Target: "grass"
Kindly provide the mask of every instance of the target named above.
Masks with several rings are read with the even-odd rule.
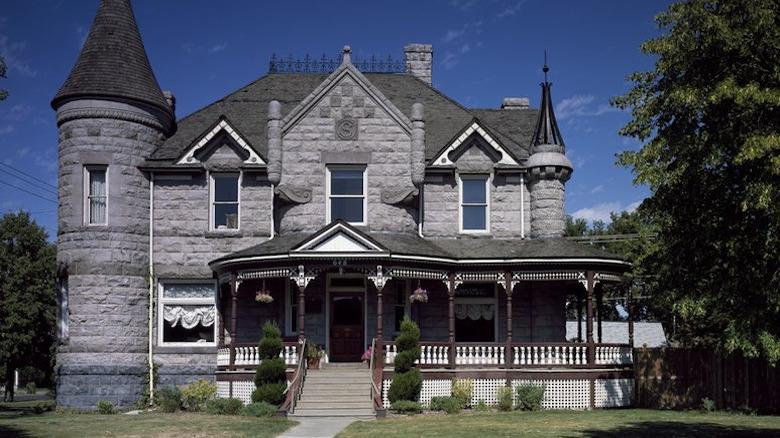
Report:
[[[598,437],[613,438],[636,437],[705,437],[709,438],[724,437],[752,438],[765,437],[780,437],[780,417],[747,415],[720,412],[705,414],[689,411],[664,411],[640,409],[619,409],[621,410],[515,412],[501,413],[497,412],[450,415],[427,415],[412,417],[395,417],[373,422],[357,422],[349,426],[336,437],[341,438],[366,437],[388,438],[399,437],[445,437],[449,438],[498,437]]]
[[[273,437],[280,434],[297,423],[281,418],[261,418],[211,415],[200,413],[143,413],[136,415],[102,415],[91,413],[50,412],[43,414],[32,414],[32,408],[38,402],[17,402],[15,403],[0,403],[0,437],[6,438],[59,437],[65,438],[110,437],[183,437],[191,438],[204,437]]]

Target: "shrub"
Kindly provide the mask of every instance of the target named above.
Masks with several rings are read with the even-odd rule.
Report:
[[[108,414],[113,414],[116,412],[113,403],[109,401],[98,401],[97,406],[97,411],[99,414],[110,415]]]
[[[458,379],[460,378],[454,378],[452,384],[452,396],[460,402],[461,408],[465,408],[471,405],[471,402],[473,390],[473,380],[468,378]]]
[[[206,413],[216,415],[239,415],[244,405],[241,400],[234,398],[217,398],[215,399],[207,400],[205,409]]]
[[[391,410],[397,413],[402,414],[409,415],[418,414],[422,412],[422,408],[420,404],[416,402],[408,400],[399,400],[391,404]]]
[[[414,367],[414,362],[419,359],[420,355],[419,339],[420,333],[419,327],[406,315],[401,324],[401,333],[396,340],[396,344],[398,351],[394,363],[395,375],[388,391],[388,398],[391,403],[401,400],[415,401],[418,397],[420,391],[422,387],[422,378],[419,370]]]
[[[545,390],[545,386],[527,385],[519,385],[516,390],[518,409],[526,411],[537,411],[542,409],[542,402]]]
[[[35,394],[37,390],[37,386],[35,382],[28,382],[25,386],[25,390],[27,394]]]
[[[39,402],[32,406],[32,408],[34,413],[37,414],[42,414],[45,412],[51,411],[55,409],[57,405],[53,402]]]
[[[287,383],[266,383],[254,390],[251,395],[252,402],[256,403],[263,402],[279,407],[284,401],[286,396],[284,392],[287,388]]]
[[[701,404],[700,408],[701,412],[706,413],[714,412],[716,410],[716,406],[715,401],[707,397],[705,397],[701,399]]]
[[[183,387],[181,391],[184,408],[188,410],[188,411],[197,412],[202,410],[207,400],[214,398],[216,395],[217,386],[204,379],[200,379],[184,387]]]
[[[474,409],[479,412],[489,412],[491,409],[485,402],[484,400],[479,400]]]
[[[287,388],[286,371],[286,366],[283,359],[278,357],[283,347],[281,332],[277,324],[272,321],[267,321],[263,326],[263,338],[258,345],[258,351],[261,362],[257,367],[254,380],[256,389],[252,394],[252,402],[266,402],[278,406],[283,403],[285,396],[284,392]]]
[[[171,413],[175,412],[181,409],[183,404],[181,390],[177,387],[163,387],[157,391],[155,399],[155,404],[159,407],[162,412]]]
[[[390,386],[387,394],[388,400],[392,403],[401,400],[406,400],[415,401],[422,387],[422,377],[419,369],[415,368],[405,373],[396,373]]]
[[[511,411],[513,408],[513,403],[512,388],[504,386],[497,389],[497,406],[498,410],[504,412]]]
[[[449,396],[444,396],[440,397],[432,397],[430,401],[429,406],[430,410],[435,411],[443,411],[449,414],[459,413],[462,409],[462,406],[460,402],[457,398]]]
[[[253,402],[243,407],[241,411],[241,415],[245,416],[258,417],[272,417],[276,415],[278,408],[277,406],[266,402]]]

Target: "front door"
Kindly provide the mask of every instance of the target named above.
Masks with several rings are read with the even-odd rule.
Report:
[[[337,362],[359,362],[363,353],[364,339],[364,317],[363,313],[364,305],[363,300],[364,294],[351,292],[330,292],[330,361]]]

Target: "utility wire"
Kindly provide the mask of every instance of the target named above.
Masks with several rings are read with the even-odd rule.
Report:
[[[0,184],[6,185],[39,198],[52,203],[57,203],[57,201],[50,199],[22,188],[16,186],[7,182],[0,180]]]
[[[48,192],[52,194],[57,195],[57,188],[54,186],[46,182],[15,168],[4,163],[0,162],[0,165],[10,169],[15,172],[25,176],[23,177],[19,176],[0,168],[0,172],[4,173],[22,181],[25,183]],[[28,181],[25,177],[33,180],[35,181]]]

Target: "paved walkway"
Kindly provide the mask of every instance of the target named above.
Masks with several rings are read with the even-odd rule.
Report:
[[[296,418],[299,424],[277,438],[330,438],[334,437],[347,426],[352,423],[360,420],[356,418],[346,417],[329,417],[324,418]]]

